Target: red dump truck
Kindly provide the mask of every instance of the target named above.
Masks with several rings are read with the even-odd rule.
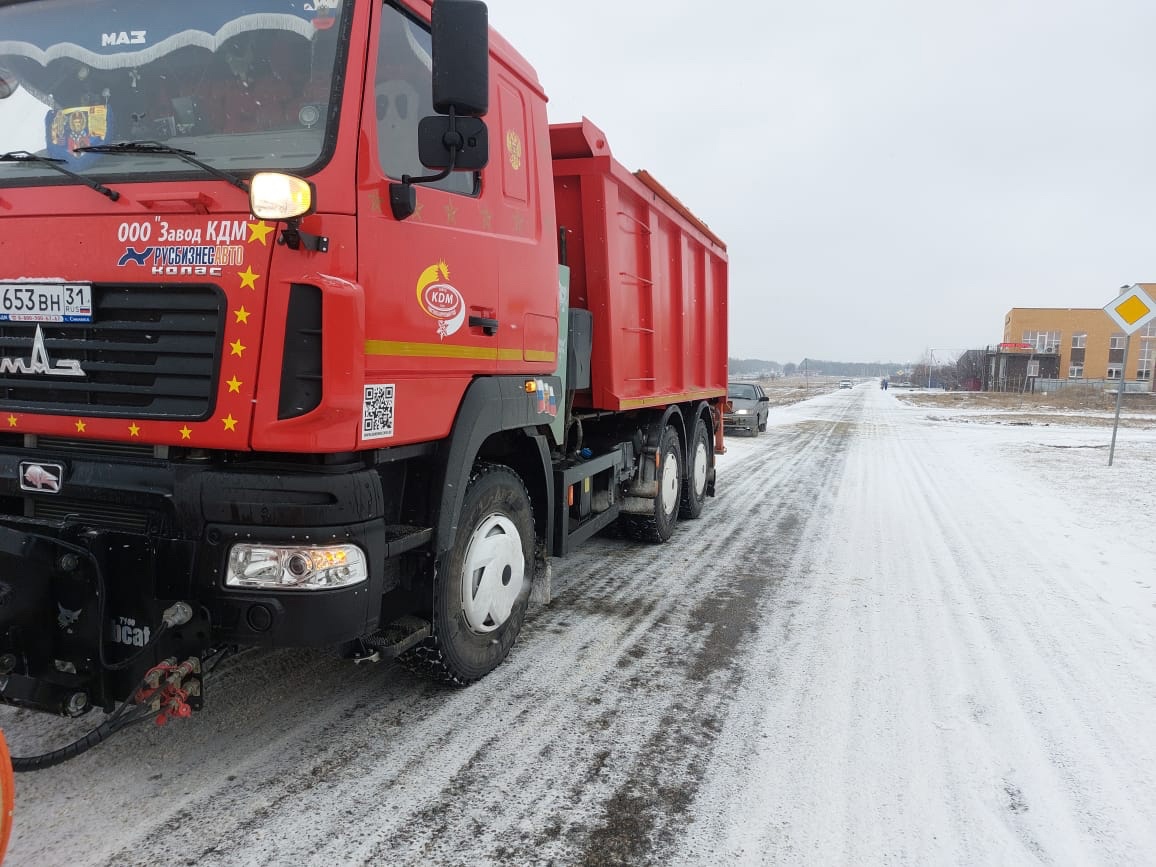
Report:
[[[612,523],[661,543],[680,517],[696,518],[712,491],[726,389],[727,260],[724,243],[648,174],[626,172],[592,122],[547,125],[545,95],[530,65],[488,26],[485,5],[474,1],[210,0],[180,6],[143,0],[30,0],[0,5],[0,702],[69,716],[102,707],[116,725],[148,713],[164,719],[199,707],[205,662],[230,646],[336,646],[355,660],[403,655],[456,684],[478,680],[508,655],[532,592],[548,593],[548,562]]]

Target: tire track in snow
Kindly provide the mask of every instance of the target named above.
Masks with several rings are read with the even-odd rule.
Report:
[[[744,674],[743,645],[756,629],[761,600],[772,598],[814,502],[813,493],[839,462],[834,422],[772,431],[720,472],[720,492],[697,522],[686,522],[665,547],[599,540],[558,565],[560,598],[549,608],[534,611],[510,660],[483,682],[465,690],[441,690],[390,665],[367,671],[309,652],[254,653],[228,664],[209,686],[209,711],[168,731],[141,729],[126,733],[78,761],[24,781],[11,863],[150,864],[180,854],[190,864],[464,861],[532,862],[548,857],[611,864],[624,851],[638,863],[656,859],[676,838],[709,759],[722,713]],[[78,797],[99,790],[110,794],[102,803]],[[767,520],[779,529],[770,540],[763,535]],[[45,721],[20,722],[31,732]]]
[[[1151,742],[1135,734],[1148,728],[1156,698],[1151,672],[1129,637],[1100,610],[1073,620],[1072,603],[1088,603],[1103,575],[1080,576],[1063,561],[1071,547],[1050,545],[1057,533],[1092,542],[1094,534],[1079,527],[1078,512],[1053,504],[1031,477],[997,457],[998,476],[983,462],[994,460],[983,430],[947,434],[915,419],[884,396],[863,393],[863,423],[858,425],[831,513],[820,524],[822,541],[802,548],[782,595],[803,600],[789,616],[783,611],[763,632],[752,657],[766,662],[742,687],[776,699],[742,696],[730,707],[685,845],[673,862],[692,864],[708,858],[749,863],[984,863],[1013,861],[1143,863],[1156,845],[1151,778],[1156,765]],[[1016,484],[1034,508],[1019,535],[1008,534],[1001,487]]]
[[[213,864],[359,861],[486,860],[528,863],[548,853],[567,861],[579,850],[593,864],[626,850],[645,862],[671,846],[709,758],[721,714],[744,673],[742,642],[754,632],[761,599],[772,598],[814,502],[813,492],[838,464],[836,424],[810,424],[771,431],[720,472],[719,494],[697,522],[685,522],[665,547],[599,540],[558,564],[560,597],[551,607],[534,611],[510,660],[480,684],[465,690],[443,690],[392,665],[360,670],[315,651],[250,652],[224,664],[209,685],[209,710],[167,730],[140,727],[61,768],[21,779],[21,800],[9,863],[151,864],[180,852],[187,863]],[[5,726],[14,742],[40,747],[71,732],[66,723],[45,735],[44,717],[18,714]],[[764,537],[766,521],[777,521],[773,538]]]
[[[538,809],[533,802],[541,788],[532,785],[535,770],[517,780],[514,787],[527,795],[511,805],[507,786],[488,812],[492,814],[511,809],[523,818],[523,828],[506,833],[494,854],[507,863],[539,863],[553,859],[591,863],[644,863],[670,842],[681,824],[718,726],[714,711],[701,711],[729,701],[728,679],[743,670],[727,652],[722,661],[712,656],[720,624],[701,627],[695,622],[705,612],[692,609],[690,622],[680,620],[686,614],[670,604],[686,597],[688,586],[709,591],[720,584],[718,572],[707,570],[694,581],[685,580],[677,593],[664,593],[663,603],[650,611],[652,620],[638,624],[632,633],[611,638],[599,653],[600,672],[582,705],[590,706],[572,730],[587,735],[567,741],[549,733],[538,755],[549,758],[550,767],[575,768],[568,776],[554,775],[549,788],[567,795]],[[420,856],[455,861],[455,853],[437,845],[442,838],[461,839],[453,824],[460,821],[460,793],[493,779],[494,765],[482,763],[456,779],[454,787],[434,809],[447,820],[433,828]],[[717,665],[722,683],[702,683],[697,693],[691,683],[673,684],[671,665],[688,664],[680,655],[689,635],[704,627],[712,629],[685,675],[705,681]],[[748,629],[753,600],[723,590],[720,616],[742,615],[721,626],[738,636]],[[638,552],[655,555],[658,561],[640,576],[645,584],[670,571],[670,561],[680,557],[668,547],[632,546]],[[615,583],[609,593],[613,610],[630,612],[638,581]],[[368,854],[371,861],[405,844],[400,835]],[[731,518],[711,513],[710,526],[726,526]],[[794,461],[802,465],[812,457],[810,449],[802,449]],[[733,499],[743,496],[743,487],[727,485]],[[750,559],[750,542],[735,559]],[[609,599],[594,593],[592,599],[604,607]],[[709,545],[702,562],[710,564],[713,553]],[[560,617],[571,607],[561,598]]]
[[[1114,674],[1120,666],[1104,666],[1072,651],[1070,634],[1056,626],[1069,620],[1065,609],[1078,595],[1079,580],[1048,545],[1053,528],[1062,525],[1063,517],[1037,512],[1035,523],[1010,543],[996,532],[1015,516],[1001,509],[989,510],[980,522],[964,526],[925,466],[917,464],[912,467],[922,500],[941,525],[950,585],[947,609],[955,615],[957,633],[967,637],[968,668],[985,673],[979,688],[995,693],[976,705],[983,717],[986,747],[1002,760],[988,771],[994,777],[1005,767],[1000,787],[1006,796],[1010,823],[1031,853],[1048,860],[1094,860],[1097,854],[1112,854],[1113,860],[1142,860],[1141,852],[1127,843],[1130,828],[1142,827],[1149,819],[1126,799],[1113,798],[1115,792],[1142,792],[1146,782],[1140,768],[1156,765],[1150,744],[1136,742],[1130,734],[1146,724],[1143,706],[1134,704],[1138,693],[1156,694],[1150,674],[1140,683]],[[1082,620],[1095,630],[1096,646],[1125,642],[1102,608],[1081,607]],[[1027,575],[1036,581],[1036,592],[1025,593],[1015,585]],[[1016,480],[1027,498],[1031,498],[1031,478]],[[1134,705],[1126,710],[1119,705],[1128,696]],[[1073,829],[1093,830],[1092,839]],[[1009,574],[1007,562],[1017,561],[1017,568]],[[1109,810],[1104,802],[1116,800]]]

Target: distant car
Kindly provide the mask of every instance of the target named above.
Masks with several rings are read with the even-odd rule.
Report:
[[[839,386],[841,388],[847,388],[849,389],[853,387],[853,382],[849,379],[844,379],[840,381]]]
[[[761,386],[755,383],[739,382],[728,383],[727,404],[723,419],[725,428],[739,429],[757,437],[758,433],[766,431],[769,412],[769,398]]]

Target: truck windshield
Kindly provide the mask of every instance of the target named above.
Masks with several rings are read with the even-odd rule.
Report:
[[[0,7],[0,153],[22,151],[62,160],[74,171],[123,179],[189,171],[187,163],[130,153],[108,154],[81,152],[77,148],[133,140],[159,141],[195,152],[199,160],[228,172],[250,172],[261,169],[306,170],[318,163],[325,153],[340,76],[336,59],[339,36],[344,32],[342,0],[200,0],[196,4],[150,0],[31,0]],[[49,165],[25,160],[0,162],[0,186],[69,181]]]

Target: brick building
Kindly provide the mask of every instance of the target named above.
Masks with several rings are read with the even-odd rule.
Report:
[[[1059,308],[1012,308],[1005,317],[1003,339],[1005,344],[1027,344],[1034,351],[1047,356],[1059,355],[1058,377],[1062,379],[1119,380],[1146,382],[1151,386],[1156,358],[1156,321],[1150,322],[1132,335],[1127,359],[1124,358],[1125,335],[1103,309]],[[1150,296],[1156,295],[1156,284],[1140,284]]]

